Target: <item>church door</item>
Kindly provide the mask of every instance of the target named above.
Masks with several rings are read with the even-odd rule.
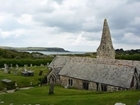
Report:
[[[89,88],[89,83],[86,81],[84,81],[83,84],[83,89],[88,90]]]

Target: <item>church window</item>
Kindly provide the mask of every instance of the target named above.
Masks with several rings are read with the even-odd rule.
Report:
[[[88,90],[89,88],[89,82],[85,81],[83,83],[83,89]]]
[[[68,79],[68,85],[71,86],[73,85],[73,80],[72,79]]]

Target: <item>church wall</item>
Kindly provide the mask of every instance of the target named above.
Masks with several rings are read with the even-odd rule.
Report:
[[[92,82],[89,82],[89,90],[95,90],[96,91],[97,90],[97,86],[96,83]]]
[[[62,86],[67,87],[74,87],[78,89],[82,89],[82,80],[76,79],[71,78],[63,76],[60,76],[60,81]],[[68,82],[69,80],[70,79],[71,79],[73,83],[72,82],[72,86],[70,86]]]
[[[54,71],[55,70],[50,70],[52,71],[47,75],[47,83],[51,82],[50,81],[50,77],[53,76],[56,84],[60,84],[60,78],[59,80],[58,75],[57,77]]]
[[[63,76],[60,76],[60,79],[61,85],[67,88],[73,87],[79,89],[83,89],[83,84],[84,80],[77,79]],[[119,87],[111,86],[107,85],[107,91],[110,92],[122,90],[126,90],[126,89]],[[92,90],[97,91],[98,89],[97,88],[97,84],[94,82],[90,82],[86,81],[89,83],[89,87],[88,90]],[[73,82],[72,86],[69,86],[68,79],[72,79],[73,81]]]
[[[119,87],[111,86],[107,86],[107,91],[110,92],[123,90],[125,90],[127,89]]]

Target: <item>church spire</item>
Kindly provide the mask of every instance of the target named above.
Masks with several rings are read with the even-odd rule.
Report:
[[[106,18],[104,21],[102,33],[102,37],[101,40],[100,45],[97,50],[97,58],[108,59],[115,59],[115,50],[114,50],[111,38],[109,27]]]

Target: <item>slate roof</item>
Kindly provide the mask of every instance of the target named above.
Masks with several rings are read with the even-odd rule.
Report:
[[[62,69],[59,74],[65,76],[66,76],[83,80],[91,81],[105,84],[109,84],[109,85],[122,87],[126,88],[130,88],[130,86],[134,73],[134,68],[135,70],[134,64],[131,63],[135,61],[128,61],[128,62],[124,60],[105,60],[92,58],[84,57],[74,57],[70,59]]]
[[[48,67],[53,68],[61,68],[69,61],[70,57],[68,56],[56,56],[53,60]]]
[[[125,60],[121,60],[111,59],[110,60],[100,59],[85,57],[79,57],[61,56],[57,56],[51,63],[49,66],[49,67],[53,68],[54,71],[57,75],[61,75],[70,77],[84,80],[96,82],[105,84],[109,84],[109,85],[122,87],[126,88],[130,88],[130,83],[131,85],[132,78],[134,74],[134,70],[136,67],[140,75],[140,61]]]
[[[69,61],[70,57],[68,56],[56,56],[53,60],[48,67],[53,69],[53,72],[57,75],[59,75],[60,70],[64,67],[65,64]]]

